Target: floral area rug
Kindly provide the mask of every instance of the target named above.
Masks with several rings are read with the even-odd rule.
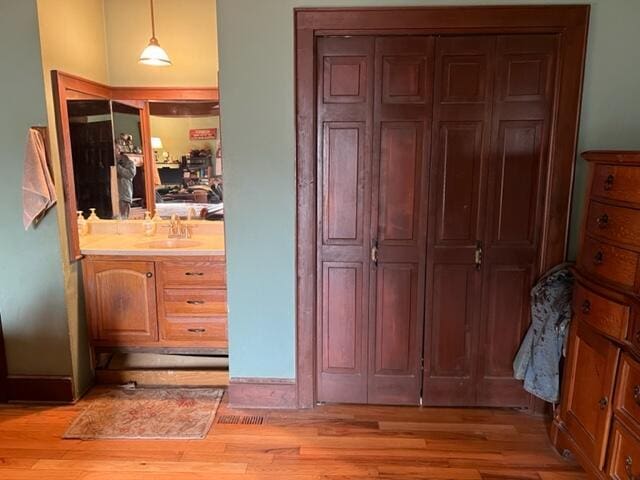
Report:
[[[113,389],[86,400],[88,406],[72,423],[62,438],[71,439],[204,439],[211,426],[224,391],[223,389],[207,389],[185,388],[165,389],[137,388],[135,389]]]

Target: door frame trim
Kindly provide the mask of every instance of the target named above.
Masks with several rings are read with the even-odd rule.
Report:
[[[544,207],[544,229],[541,240],[542,246],[538,256],[538,266],[543,271],[563,261],[566,255],[583,79],[590,5],[568,5],[560,6],[541,5],[533,6],[410,7],[368,8],[294,8],[295,36],[296,177],[296,362],[297,404],[301,409],[314,407],[316,399],[315,371],[316,327],[316,203],[317,199],[315,113],[315,37],[327,35],[405,35],[501,33],[506,34],[557,33],[560,37],[559,63],[555,104],[550,141],[550,154],[546,182],[546,203]],[[531,406],[534,411],[544,406],[540,404]]]

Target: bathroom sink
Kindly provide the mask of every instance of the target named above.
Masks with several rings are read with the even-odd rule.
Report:
[[[170,239],[155,240],[138,244],[138,247],[154,249],[172,249],[193,247],[197,246],[201,244],[201,242],[196,241],[188,239],[174,238],[168,238]]]

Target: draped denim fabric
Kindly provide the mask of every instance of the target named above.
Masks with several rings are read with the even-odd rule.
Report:
[[[561,358],[564,352],[565,340],[571,316],[571,303],[573,283],[573,276],[568,268],[561,268],[542,278],[533,288],[531,292],[531,306],[532,322],[513,363],[514,375],[515,379],[524,380],[524,390],[548,402],[557,402],[559,398],[559,366]]]

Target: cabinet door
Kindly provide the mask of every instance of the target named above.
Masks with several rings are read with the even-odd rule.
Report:
[[[601,470],[604,464],[606,441],[608,435],[612,411],[611,400],[619,354],[619,348],[605,338],[595,332],[583,322],[577,321],[572,326],[569,350],[566,364],[561,417],[573,439],[586,456]]]
[[[90,328],[93,341],[100,344],[117,345],[128,345],[145,344],[158,341],[154,268],[154,263],[141,261],[91,261],[84,262],[85,284],[87,288],[87,303]]]

